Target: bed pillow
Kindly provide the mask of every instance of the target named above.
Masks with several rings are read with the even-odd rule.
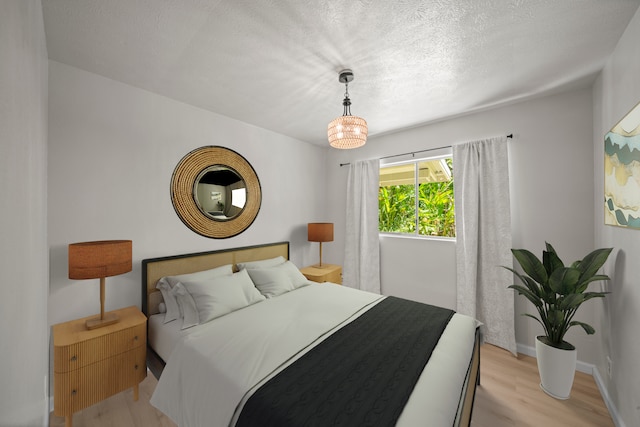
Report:
[[[243,270],[232,275],[222,276],[206,281],[191,281],[181,282],[195,302],[199,318],[199,324],[208,322],[216,318],[245,307],[264,300],[265,298],[254,286],[246,270]]]
[[[171,287],[166,277],[162,277],[158,282],[155,287],[161,291],[166,309],[164,320],[164,324],[182,317],[180,311],[178,303],[176,297],[173,295]]]
[[[172,289],[172,293],[176,298],[182,308],[183,314],[183,323],[181,329],[186,329],[195,326],[199,324],[199,316],[196,304],[193,298],[182,283],[178,282]]]
[[[287,261],[279,265],[271,267],[250,269],[246,270],[254,284],[262,294],[268,298],[274,297],[293,290],[308,284],[307,278],[303,275],[291,261]]]
[[[246,262],[242,263],[238,263],[236,264],[239,270],[248,269],[262,268],[266,268],[276,266],[282,264],[286,261],[284,257],[280,256],[277,257],[263,260]]]
[[[309,283],[308,279],[305,277],[297,267],[297,266],[290,261],[286,261],[282,266],[282,267],[287,273],[293,284],[296,289],[300,287],[308,285]]]
[[[226,275],[231,275],[233,272],[231,263],[226,265],[207,270],[191,273],[179,275],[162,277],[159,282],[164,280],[169,286],[170,290],[174,288],[179,282],[190,281],[207,280]],[[171,315],[165,314],[165,323],[175,319],[184,318],[186,309],[189,320],[198,315],[190,301],[184,298],[179,298],[175,295],[171,294],[172,296],[178,311],[177,315],[167,306],[168,314],[170,311]],[[163,297],[166,302],[169,297],[163,292]],[[173,304],[173,302],[169,302],[169,304]]]
[[[296,289],[288,275],[279,265],[275,267],[250,269],[242,271],[247,271],[256,288],[260,291],[259,292],[267,298],[271,298]]]
[[[166,304],[163,302],[162,302],[158,304],[158,309],[159,313],[166,313]]]

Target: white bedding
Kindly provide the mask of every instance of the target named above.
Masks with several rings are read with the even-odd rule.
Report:
[[[150,402],[182,427],[206,426],[211,427],[232,425],[242,402],[248,398],[247,392],[309,350],[333,329],[356,317],[382,298],[378,295],[329,284],[313,284],[231,313],[205,324],[186,330],[171,354]],[[451,320],[434,351],[397,424],[402,427],[421,425],[428,419],[430,426],[451,426],[457,410],[461,390],[472,353],[476,323],[472,318],[456,314]]]
[[[165,313],[151,315],[148,320],[148,340],[149,344],[160,357],[164,360],[168,360],[174,348],[184,335],[189,335],[190,329],[181,330],[181,318],[164,324]]]

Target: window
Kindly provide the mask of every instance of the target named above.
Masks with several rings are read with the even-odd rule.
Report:
[[[233,189],[232,192],[232,205],[237,207],[241,209],[245,207],[246,201],[246,190],[243,186],[243,188],[237,189]]]
[[[453,168],[451,156],[447,156],[381,166],[380,171],[379,200],[379,231],[385,233],[398,233],[424,236],[455,237],[455,217],[453,183]]]

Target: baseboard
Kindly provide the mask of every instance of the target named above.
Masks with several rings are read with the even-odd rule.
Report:
[[[593,372],[593,376],[597,386],[605,403],[614,423],[616,427],[626,427],[625,423],[621,418],[616,406],[612,401],[606,387],[603,379],[597,367],[594,367]]]
[[[616,427],[626,427],[619,414],[615,405],[612,401],[609,394],[602,377],[599,372],[596,366],[585,362],[577,361],[576,366],[576,370],[593,376],[597,387],[609,412]],[[536,358],[535,348],[521,344],[517,344],[517,351],[522,354]]]

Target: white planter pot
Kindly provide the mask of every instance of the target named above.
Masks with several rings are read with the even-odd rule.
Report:
[[[577,350],[565,350],[552,347],[540,341],[538,336],[536,339],[536,351],[538,368],[541,380],[540,386],[544,392],[555,398],[564,400],[569,398],[574,378],[576,368],[577,354]]]

